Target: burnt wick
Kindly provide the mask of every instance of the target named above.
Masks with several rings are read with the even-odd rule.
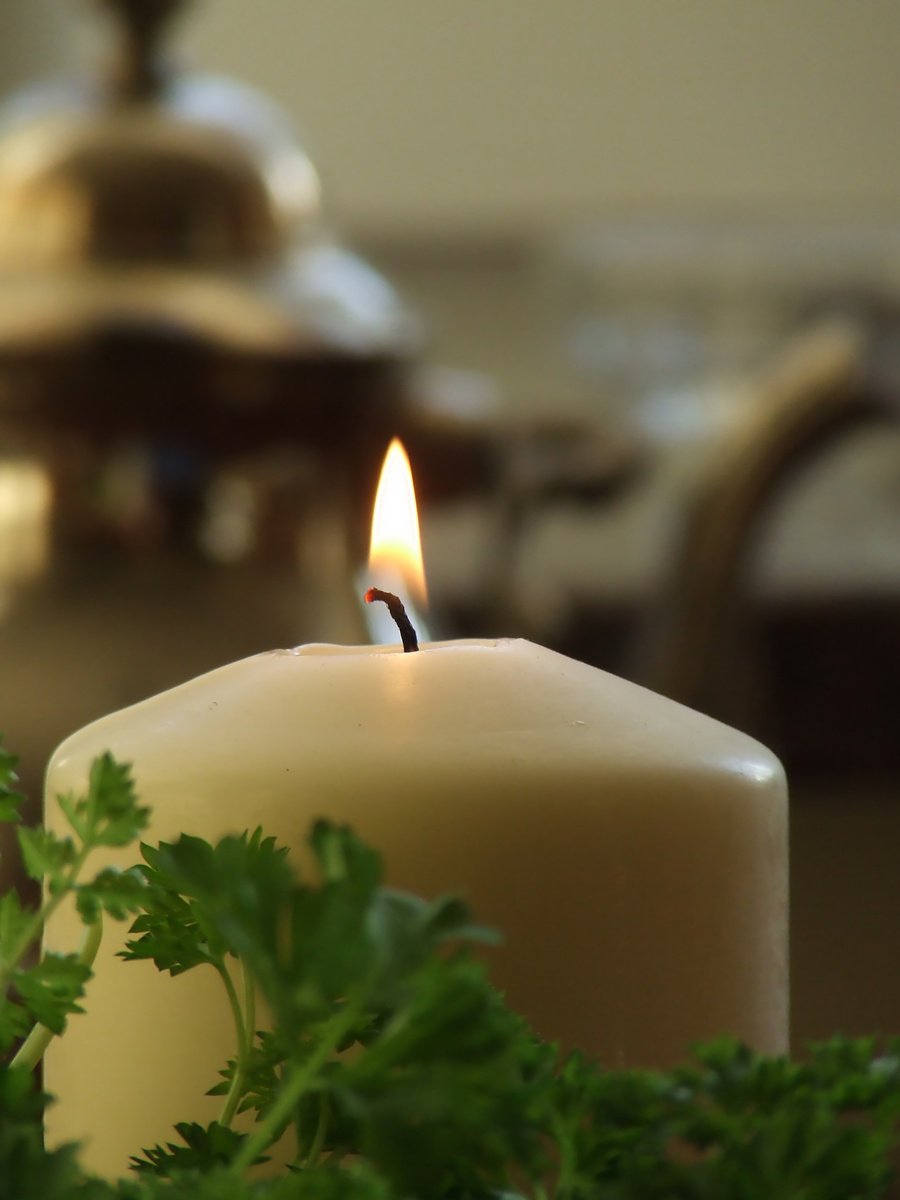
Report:
[[[375,587],[370,587],[366,592],[364,598],[367,604],[380,601],[386,604],[391,617],[397,625],[402,641],[404,652],[413,652],[419,650],[417,635],[400,599],[394,594]]]

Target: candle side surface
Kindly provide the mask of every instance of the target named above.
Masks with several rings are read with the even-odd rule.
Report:
[[[784,1051],[787,1037],[787,801],[783,770],[769,750],[735,730],[622,680],[525,641],[436,643],[408,655],[388,647],[310,647],[270,652],[234,663],[94,723],[62,743],[48,768],[47,795],[82,787],[92,757],[106,750],[133,764],[139,792],[154,814],[148,840],[170,839],[185,831],[211,839],[258,826],[296,848],[319,815],[350,824],[384,855],[389,883],[430,895],[449,890],[466,894],[480,919],[501,929],[505,942],[490,958],[496,981],[542,1035],[596,1052],[610,1065],[664,1065],[681,1058],[691,1041],[730,1031],[764,1051]],[[47,1116],[52,1141],[94,1136],[86,1161],[100,1171],[122,1170],[129,1151],[167,1137],[174,1119],[213,1120],[217,1107],[201,1096],[230,1052],[228,1015],[210,970],[171,980],[148,965],[114,960],[122,939],[107,939],[85,1007],[48,1056],[47,1087],[63,1099]],[[148,1096],[126,1109],[117,1095],[118,1080],[145,1078]],[[49,942],[69,946],[76,932],[73,913],[54,922]],[[154,1039],[142,1039],[125,1016],[138,1009]]]

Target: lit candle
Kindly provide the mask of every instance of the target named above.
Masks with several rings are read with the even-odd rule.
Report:
[[[409,460],[400,439],[394,439],[387,450],[377,489],[373,508],[368,565],[366,572],[356,579],[361,596],[371,584],[395,594],[402,592],[406,598],[409,618],[421,640],[429,640],[429,634],[420,608],[427,603],[427,587],[421,546],[415,489]],[[378,604],[366,608],[366,626],[371,641],[377,643],[394,640],[396,629],[390,613]]]
[[[183,831],[211,839],[257,825],[295,847],[318,815],[349,823],[384,855],[390,883],[428,895],[455,889],[467,895],[480,919],[501,928],[506,939],[493,958],[495,979],[542,1035],[597,1052],[610,1066],[669,1063],[682,1055],[691,1041],[729,1031],[770,1053],[786,1049],[786,793],[781,765],[764,747],[727,727],[630,683],[523,640],[425,642],[417,654],[391,646],[309,645],[264,653],[226,666],[88,726],[59,747],[48,770],[49,794],[81,787],[91,758],[105,749],[132,763],[143,800],[154,807],[152,838],[172,839]],[[214,1120],[219,1106],[203,1096],[230,1052],[229,1014],[213,971],[159,977],[151,965],[114,960],[123,938],[110,936],[97,961],[86,1009],[48,1054],[46,1084],[61,1100],[47,1115],[51,1141],[87,1139],[87,1165],[108,1173],[123,1169],[128,1153],[168,1136],[173,1120]],[[75,917],[60,915],[51,933],[54,944],[76,941]],[[136,1085],[126,1104],[121,1089]]]

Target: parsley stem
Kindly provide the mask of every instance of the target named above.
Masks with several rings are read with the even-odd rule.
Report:
[[[361,1000],[349,1001],[324,1025],[317,1047],[306,1060],[289,1068],[281,1090],[265,1117],[243,1143],[231,1164],[234,1174],[246,1171],[280,1134],[301,1096],[359,1018],[362,1007]]]
[[[555,1192],[556,1200],[563,1200],[574,1193],[576,1181],[575,1158],[572,1131],[567,1122],[558,1119],[553,1121],[552,1128],[556,1138],[559,1151],[559,1170]]]
[[[245,1051],[248,1058],[252,1050],[255,1034],[256,1008],[256,992],[253,978],[245,963],[241,962],[241,967],[244,995],[244,1003],[245,1021],[244,1025],[245,1037]]]
[[[322,1151],[330,1119],[331,1109],[328,1096],[324,1094],[319,1097],[319,1110],[316,1128],[313,1138],[308,1150],[304,1156],[302,1165],[307,1168],[315,1165]]]
[[[234,1068],[230,1084],[219,1120],[223,1126],[230,1126],[243,1092],[248,1052],[248,1038],[244,1013],[230,972],[224,961],[214,963],[226,990],[234,1022],[237,1046]]]
[[[11,1061],[10,1066],[33,1069],[42,1058],[55,1033],[44,1025],[36,1023]],[[86,927],[83,941],[77,957],[79,962],[86,966],[92,966],[102,940],[103,929],[102,918],[99,914],[97,920]]]

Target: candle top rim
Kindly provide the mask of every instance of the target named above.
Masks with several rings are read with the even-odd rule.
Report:
[[[403,656],[404,652],[402,644],[398,643],[348,645],[333,643],[306,643],[290,648],[273,649],[262,653],[275,656],[310,657],[344,657],[397,654]],[[420,645],[420,652],[436,652],[453,649],[496,649],[501,650],[521,644],[525,639],[509,638],[479,639],[472,638],[425,642]]]
[[[427,643],[424,653],[404,654],[401,645],[351,646],[312,643],[292,649],[271,650],[228,664],[96,721],[69,737],[57,749],[48,768],[48,782],[65,791],[93,754],[109,750],[147,772],[148,758],[173,777],[194,771],[198,743],[214,747],[218,774],[257,776],[261,764],[274,760],[325,767],[363,749],[369,761],[401,763],[404,770],[470,768],[477,759],[485,770],[535,771],[592,774],[602,763],[605,774],[640,777],[739,775],[752,790],[784,773],[773,752],[749,736],[632,683],[524,639],[502,638]]]

